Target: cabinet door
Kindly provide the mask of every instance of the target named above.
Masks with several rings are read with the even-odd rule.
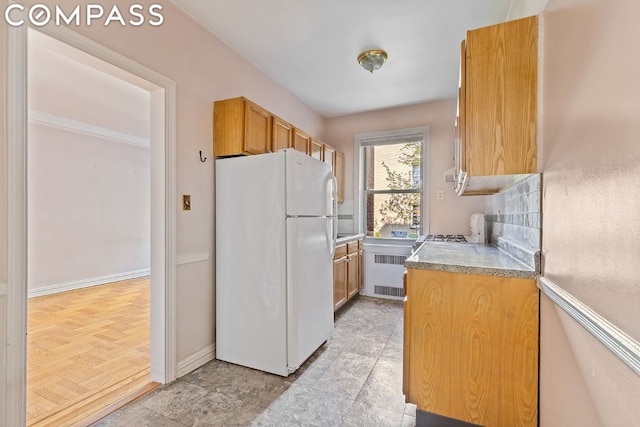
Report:
[[[324,143],[320,141],[312,138],[310,141],[310,144],[309,155],[319,160],[324,160],[323,157],[323,152],[322,148]]]
[[[465,142],[466,141],[465,134],[466,130],[465,126],[466,110],[466,44],[464,39],[461,44],[460,59],[459,91],[458,96],[458,102],[455,132],[455,147],[454,151],[455,163],[455,174],[456,180],[460,173],[467,170],[465,155],[466,151]]]
[[[410,370],[409,368],[410,364],[409,352],[409,336],[411,336],[410,324],[409,319],[411,320],[410,307],[407,296],[407,272],[405,271],[403,275],[403,286],[405,297],[403,303],[403,312],[404,316],[403,321],[403,378],[402,391],[408,400],[409,392]]]
[[[334,154],[334,158],[335,158],[333,171],[337,181],[337,195],[338,203],[344,203],[344,153],[335,150]]]
[[[323,161],[326,163],[330,164],[332,167],[332,171],[335,175],[335,155],[336,149],[331,146],[327,144],[323,144]]]
[[[405,360],[404,387],[408,402],[415,403],[421,410],[484,426],[537,426],[538,378],[538,315],[539,311],[538,292],[535,280],[413,269],[408,270],[404,317],[405,323],[404,348]]]
[[[336,310],[346,302],[348,298],[347,293],[347,257],[340,257],[342,258],[335,259],[333,263],[333,290],[334,310]]]
[[[244,151],[251,154],[260,154],[269,152],[271,148],[271,138],[270,116],[269,112],[263,109],[257,105],[247,100],[245,103],[245,122]]]
[[[309,154],[309,146],[311,138],[308,134],[301,130],[296,128],[294,129],[293,144],[293,148],[304,153]]]
[[[358,290],[360,291],[362,290],[364,286],[363,265],[363,251],[361,248],[358,253]]]
[[[474,30],[468,32],[466,43],[465,129],[466,151],[466,172],[471,176],[484,176],[535,173],[537,168],[536,127],[537,109],[537,18],[534,16]]]
[[[349,299],[359,292],[358,279],[359,270],[358,261],[358,254],[356,253],[348,256],[347,259],[347,298]]]
[[[293,126],[287,122],[276,116],[272,116],[272,151],[275,152],[283,149],[292,147],[293,143]]]

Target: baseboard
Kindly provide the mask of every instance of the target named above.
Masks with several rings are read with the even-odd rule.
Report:
[[[28,290],[28,298],[43,296],[57,293],[91,287],[119,281],[132,279],[147,276],[150,274],[150,269],[143,269],[135,271],[105,276],[101,277],[70,282],[31,289]]]
[[[177,367],[177,379],[189,373],[207,363],[211,361],[215,358],[215,343],[208,346],[178,362]]]

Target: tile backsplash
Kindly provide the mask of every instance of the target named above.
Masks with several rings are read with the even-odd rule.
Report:
[[[338,205],[338,233],[351,233],[355,231],[354,218],[353,212],[354,206],[354,200],[345,200],[344,202]]]
[[[509,188],[486,198],[485,207],[485,214],[486,234],[490,243],[510,254],[530,267],[535,268],[535,254],[539,252],[541,247],[542,210],[541,205],[541,184],[542,178],[541,174],[534,174],[529,177],[515,184]]]

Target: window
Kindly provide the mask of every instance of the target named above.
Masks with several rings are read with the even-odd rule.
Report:
[[[359,170],[360,196],[360,208],[361,229],[368,237],[402,239],[415,239],[422,231],[422,225],[425,202],[423,195],[426,190],[424,168],[426,156],[428,133],[428,128],[414,128],[403,130],[356,135]]]

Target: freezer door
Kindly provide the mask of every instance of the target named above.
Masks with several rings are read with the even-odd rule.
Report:
[[[335,179],[331,171],[331,166],[296,150],[288,149],[286,153],[286,196],[287,216],[330,216],[335,214],[333,199],[335,195],[334,183]]]
[[[290,372],[297,369],[315,350],[331,337],[333,330],[333,283],[332,272],[333,218],[287,218],[287,225],[287,321],[287,355]]]

